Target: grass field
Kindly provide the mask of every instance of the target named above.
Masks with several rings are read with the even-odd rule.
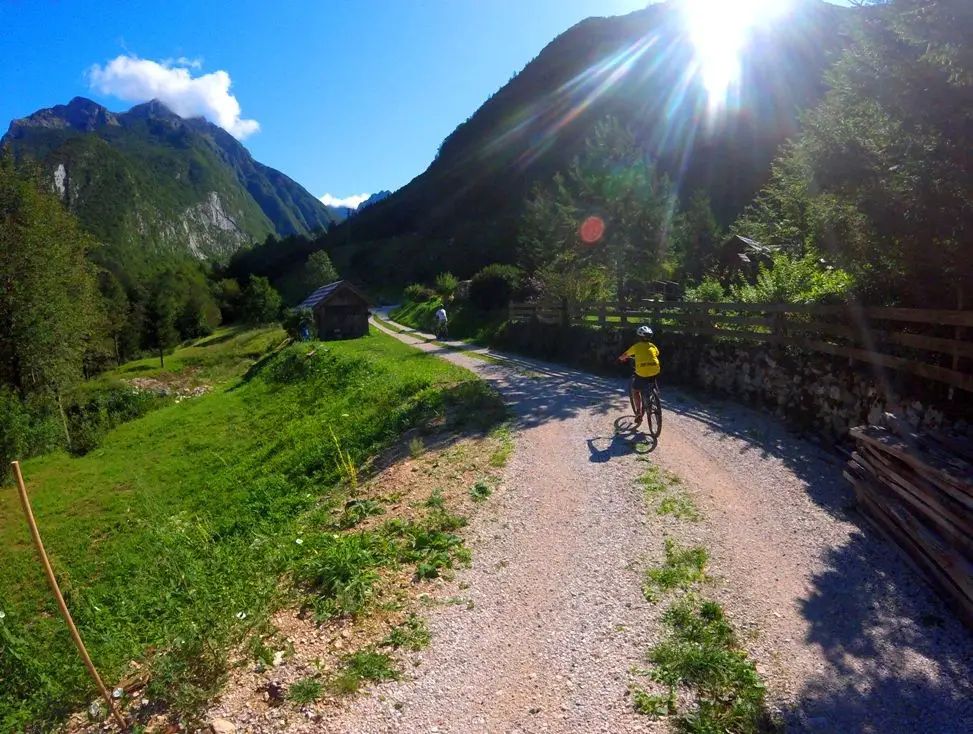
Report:
[[[356,469],[410,427],[461,414],[471,422],[457,427],[468,432],[486,431],[504,418],[500,400],[470,373],[377,333],[349,342],[298,344],[273,352],[284,336],[279,330],[240,332],[227,330],[167,357],[164,372],[153,359],[127,364],[99,380],[108,381],[189,370],[215,388],[209,394],[172,403],[110,431],[99,447],[81,458],[59,453],[31,459],[22,465],[38,521],[65,596],[84,638],[109,687],[136,669],[152,675],[147,695],[187,712],[205,703],[225,673],[228,651],[261,628],[269,613],[294,586],[280,582],[311,567],[328,579],[334,570],[320,565],[331,533],[312,533],[322,512],[343,504]],[[43,580],[13,488],[0,486],[0,730],[47,729],[92,700],[94,693]]]

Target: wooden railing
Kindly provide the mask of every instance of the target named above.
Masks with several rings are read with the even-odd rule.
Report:
[[[510,304],[510,321],[538,321],[551,324],[584,325],[593,328],[626,328],[645,323],[666,332],[765,342],[839,356],[912,374],[967,391],[973,392],[973,320],[973,311],[930,310],[846,305],[816,305],[648,301],[633,305],[611,304],[604,302],[524,303]]]

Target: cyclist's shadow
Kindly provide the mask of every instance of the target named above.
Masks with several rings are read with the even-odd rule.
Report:
[[[634,423],[634,416],[622,416],[614,422],[614,432],[612,438],[602,437],[586,439],[590,454],[589,461],[596,463],[604,463],[609,461],[613,458],[634,454],[649,454],[657,448],[657,439],[648,434],[635,428]]]

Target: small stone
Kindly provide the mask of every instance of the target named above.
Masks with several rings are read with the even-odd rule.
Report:
[[[541,709],[540,707],[533,707],[529,709],[529,713],[531,714],[535,714],[540,713]]]
[[[210,722],[209,726],[213,734],[236,734],[237,729],[234,723],[224,719],[215,719]]]
[[[273,659],[273,667],[279,667],[283,662],[285,653],[282,651],[275,651]]]

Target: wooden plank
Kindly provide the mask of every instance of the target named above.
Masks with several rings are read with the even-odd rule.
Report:
[[[973,311],[939,310],[884,307],[869,307],[861,310],[862,315],[868,319],[957,326],[973,326]]]
[[[960,460],[948,463],[943,457],[927,450],[923,451],[919,446],[910,446],[887,431],[873,426],[861,426],[850,430],[850,436],[860,444],[865,443],[904,462],[925,479],[949,491],[955,490],[956,499],[969,507],[973,496],[973,466]]]
[[[909,361],[901,358],[851,347],[840,346],[812,340],[784,338],[781,343],[805,348],[820,352],[852,359],[905,372],[947,384],[973,393],[973,375],[933,365]]]
[[[966,624],[973,627],[973,600],[968,599],[960,588],[937,565],[924,551],[922,547],[901,527],[899,518],[886,507],[874,499],[867,482],[862,482],[855,488],[864,517],[897,548],[902,556],[924,581],[943,597]]]
[[[788,332],[804,332],[814,334],[824,334],[851,339],[860,344],[895,344],[925,351],[937,352],[951,355],[955,353],[961,356],[973,357],[973,342],[958,342],[954,339],[899,332],[879,331],[869,329],[865,330],[855,327],[834,323],[787,321]]]

